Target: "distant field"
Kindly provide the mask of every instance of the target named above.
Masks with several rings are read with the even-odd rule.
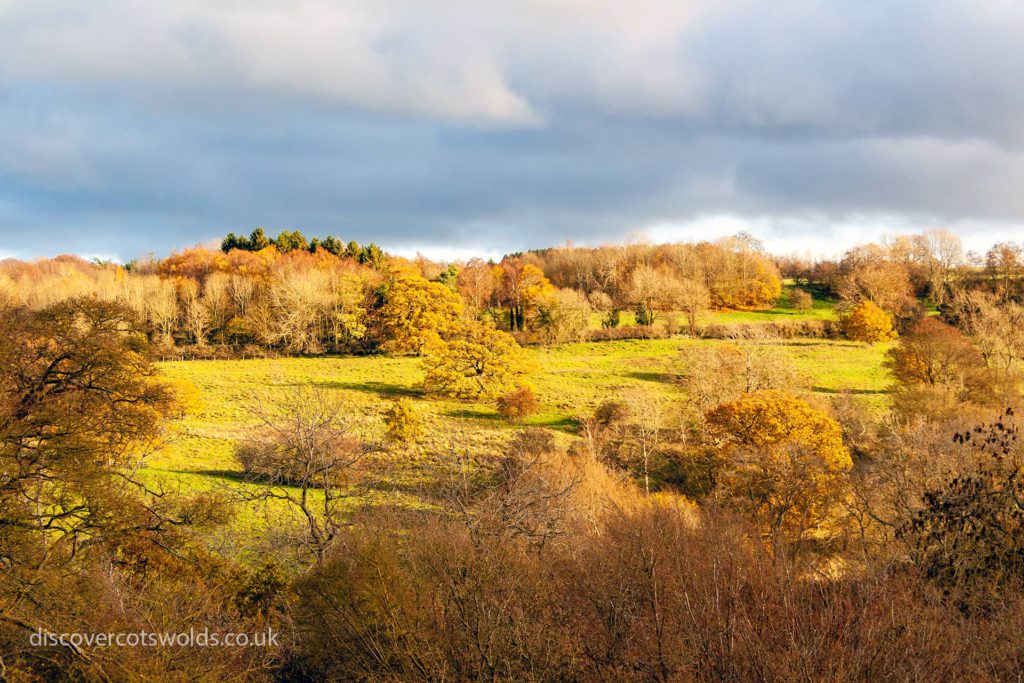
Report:
[[[710,310],[701,315],[699,321],[702,325],[715,324],[773,322],[800,320],[835,320],[839,317],[834,309],[835,301],[813,289],[806,289],[813,297],[812,308],[801,311],[793,308],[790,299],[791,293],[796,287],[792,282],[786,281],[778,301],[773,308],[761,310]],[[635,316],[632,311],[624,310],[620,312],[620,325],[635,325]],[[595,313],[591,318],[590,324],[595,330],[601,326],[601,316]],[[685,324],[685,316],[680,311],[669,314],[681,324]],[[655,322],[655,326],[664,326],[666,317],[663,313]]]
[[[515,428],[500,418],[491,404],[427,398],[416,390],[421,373],[418,359],[374,356],[170,362],[159,365],[164,376],[194,385],[202,399],[198,411],[181,422],[181,434],[150,461],[150,475],[168,475],[189,486],[203,487],[237,481],[238,467],[231,456],[235,443],[249,434],[255,423],[247,408],[255,400],[267,402],[284,395],[294,385],[314,384],[342,401],[347,413],[358,415],[371,430],[381,424],[380,413],[394,396],[412,397],[425,421],[426,435],[422,442],[401,452],[394,477],[412,483],[421,475],[422,465],[448,457],[453,448],[481,456],[495,452]],[[532,380],[543,407],[528,423],[552,428],[568,440],[574,417],[589,412],[600,403],[635,389],[643,389],[674,403],[683,399],[669,376],[682,346],[717,342],[680,339],[573,344],[529,349],[537,370]],[[848,388],[874,407],[884,405],[888,380],[882,364],[885,347],[824,340],[792,340],[780,343],[805,372],[815,393],[827,397]]]
[[[720,324],[750,322],[764,322],[790,320],[836,320],[838,317],[834,309],[834,301],[811,289],[806,290],[813,295],[813,303],[812,308],[801,311],[793,308],[790,299],[791,294],[795,286],[791,283],[786,283],[783,288],[782,293],[775,307],[770,309],[755,311],[712,311],[703,316],[702,322]]]

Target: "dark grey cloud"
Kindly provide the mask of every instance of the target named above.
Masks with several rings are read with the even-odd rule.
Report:
[[[978,240],[1014,235],[1024,218],[1024,90],[1017,85],[1016,62],[1024,32],[1024,5],[1002,0],[971,2],[894,0],[888,3],[725,0],[685,3],[552,0],[546,3],[395,0],[391,2],[136,0],[0,0],[0,253],[27,256],[68,251],[128,258],[149,251],[162,252],[262,225],[378,242],[390,248],[498,252],[563,242],[617,241],[642,230],[657,238],[749,225],[772,246],[788,248],[814,233],[833,249],[882,229],[950,227]]]

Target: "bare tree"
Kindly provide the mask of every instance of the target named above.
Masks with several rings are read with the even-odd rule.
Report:
[[[297,524],[290,540],[320,563],[339,533],[348,523],[347,508],[353,498],[363,492],[368,480],[363,466],[365,456],[375,448],[372,444],[358,438],[344,406],[318,388],[300,386],[291,390],[277,404],[254,400],[251,409],[259,424],[260,435],[238,445],[235,454],[249,486],[237,492],[249,501],[280,501],[297,517]]]
[[[634,445],[637,452],[637,458],[641,466],[643,474],[645,491],[650,494],[650,479],[651,459],[657,450],[661,442],[665,425],[665,412],[661,400],[657,397],[642,391],[637,391],[626,395],[625,402],[630,414]]]
[[[701,414],[723,402],[738,399],[742,394],[765,389],[790,389],[803,386],[805,382],[794,362],[779,344],[778,337],[765,329],[754,328],[741,335],[735,335],[723,344],[686,347],[681,352],[682,364],[676,377],[691,400],[692,408]]]
[[[697,337],[697,320],[699,315],[710,307],[710,295],[705,285],[699,280],[689,278],[679,279],[672,290],[672,295],[681,310],[686,314],[690,337]]]

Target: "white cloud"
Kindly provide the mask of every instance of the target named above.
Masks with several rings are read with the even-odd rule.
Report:
[[[421,25],[376,3],[338,3],[309,0],[286,3],[201,2],[194,0],[102,0],[86,3],[28,0],[0,6],[0,77],[9,84],[37,80],[104,85],[115,89],[143,85],[170,88],[215,88],[224,93],[247,91],[309,98],[339,105],[457,119],[534,125],[540,118],[527,102],[507,84],[501,65],[473,39],[464,42],[444,32],[424,33]]]

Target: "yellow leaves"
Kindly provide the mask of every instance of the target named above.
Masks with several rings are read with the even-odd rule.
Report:
[[[442,393],[464,398],[482,396],[495,397],[516,386],[518,382],[531,368],[524,352],[512,336],[477,321],[471,321],[448,341],[436,340],[427,347],[427,355],[424,361],[425,375],[423,386],[425,393]]]
[[[845,471],[853,467],[850,455],[843,443],[839,426],[832,418],[803,401],[778,390],[770,389],[745,394],[738,400],[720,405],[708,413],[707,418],[712,433],[728,447],[743,447],[774,452],[785,446],[794,445],[807,448],[822,459],[829,469]]]
[[[721,405],[707,414],[709,429],[723,447],[724,464],[719,479],[720,486],[765,525],[772,535],[780,532],[793,541],[799,541],[807,530],[821,530],[845,492],[845,475],[852,467],[851,457],[842,440],[839,426],[832,418],[796,398],[777,390],[764,390],[745,394],[738,400]]]
[[[891,318],[886,312],[870,301],[866,300],[856,305],[844,319],[843,324],[844,333],[850,340],[871,343],[886,341],[894,339],[898,336],[893,327]]]
[[[524,291],[524,298],[529,302],[535,302],[543,295],[555,292],[556,288],[551,284],[540,269],[532,264],[525,264],[522,268],[521,277],[527,285]]]
[[[429,344],[452,336],[457,330],[461,319],[462,305],[460,298],[446,286],[417,276],[396,278],[387,289],[385,302],[380,311],[380,319],[385,337],[389,340],[384,344],[389,351],[422,354]]]

